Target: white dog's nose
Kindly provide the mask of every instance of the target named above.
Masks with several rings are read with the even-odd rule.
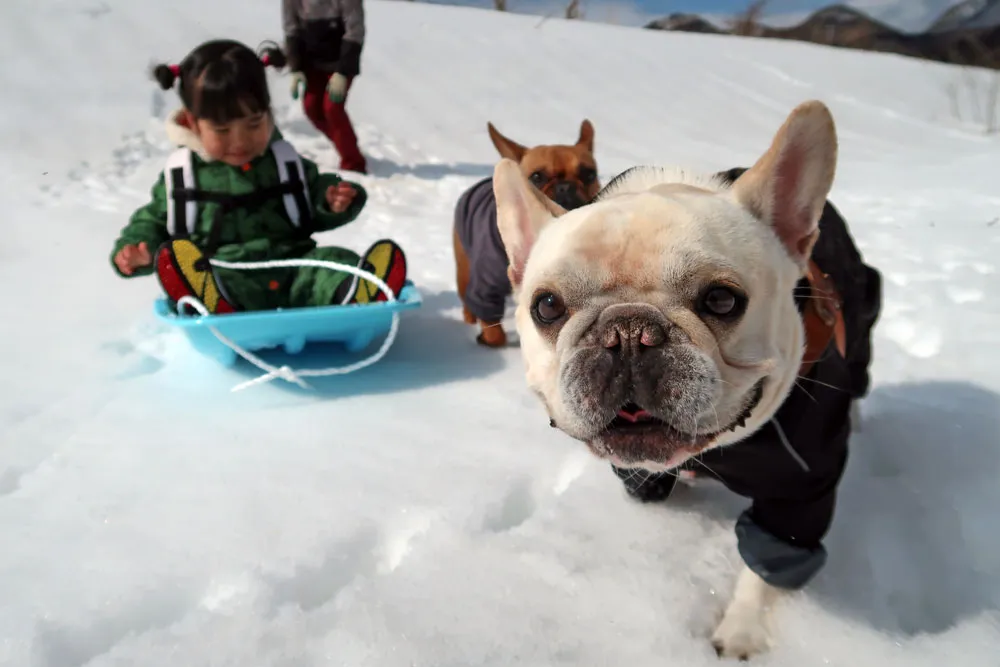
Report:
[[[602,338],[602,344],[609,349],[614,349],[620,347],[632,348],[638,345],[644,347],[659,347],[665,343],[667,336],[664,327],[660,322],[638,315],[626,315],[607,322]]]

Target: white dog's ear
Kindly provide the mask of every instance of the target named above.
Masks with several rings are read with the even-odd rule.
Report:
[[[767,152],[733,184],[732,189],[738,201],[760,219],[772,226],[793,259],[804,268],[808,262],[814,244],[819,234],[818,223],[834,179],[838,150],[835,124],[829,109],[821,102],[815,100],[801,104],[792,111],[776,134]]]
[[[496,202],[498,227],[509,261],[508,275],[513,286],[520,286],[529,255],[538,235],[544,226],[565,213],[564,209],[542,193],[524,177],[517,163],[509,159],[502,159],[495,167],[493,185]]]

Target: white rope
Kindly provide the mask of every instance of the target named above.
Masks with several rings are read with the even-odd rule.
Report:
[[[382,359],[388,351],[395,339],[398,329],[399,316],[398,311],[393,311],[389,333],[380,348],[370,357],[346,366],[323,369],[304,369],[297,372],[287,365],[279,367],[270,364],[240,346],[217,330],[213,325],[206,324],[209,330],[224,344],[246,360],[261,370],[266,371],[263,375],[235,386],[230,391],[236,392],[251,386],[279,378],[308,389],[312,387],[301,378],[347,374],[362,369]],[[234,270],[252,270],[307,266],[344,271],[358,277],[367,279],[375,283],[386,295],[389,303],[397,302],[396,296],[384,281],[373,274],[357,267],[330,261],[307,259],[295,259],[240,263],[234,263],[210,259],[212,266]],[[178,309],[187,304],[204,316],[211,314],[202,302],[192,296],[185,296],[178,300]]]

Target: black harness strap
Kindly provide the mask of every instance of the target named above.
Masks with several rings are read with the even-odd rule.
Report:
[[[287,185],[293,188],[291,192],[295,199],[299,214],[299,229],[312,230],[312,216],[310,204],[306,197],[306,186],[301,179],[299,173],[296,162],[292,161],[285,162],[288,179]]]
[[[174,238],[185,238],[189,237],[187,214],[186,208],[184,204],[188,199],[182,199],[177,196],[177,187],[171,195],[175,203],[174,212]],[[171,170],[172,183],[184,183],[184,169],[181,167],[176,167]]]
[[[289,182],[237,195],[228,193],[187,188],[174,188],[172,195],[175,205],[176,237],[188,236],[188,227],[185,218],[185,204],[189,202],[203,202],[220,204],[213,216],[206,246],[202,249],[206,257],[211,257],[217,250],[221,241],[222,226],[221,221],[223,216],[237,209],[257,207],[272,199],[284,197],[289,194],[295,196],[300,218],[298,228],[299,233],[305,237],[311,236],[312,219],[303,188],[302,182],[293,166],[289,171]],[[182,182],[182,176],[174,172],[175,182]]]

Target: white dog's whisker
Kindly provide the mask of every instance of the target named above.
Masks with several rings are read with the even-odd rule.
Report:
[[[818,403],[817,399],[798,381],[801,378],[796,378],[795,382],[795,386],[802,390],[814,403]]]
[[[722,430],[721,422],[716,406],[712,403],[712,409],[715,415],[716,425],[715,430],[718,431]]]
[[[703,467],[707,470],[712,474],[718,476],[718,474],[707,464],[701,459],[701,454],[693,458],[695,462]]]
[[[697,414],[692,414],[690,420],[691,418],[691,427],[689,431],[691,436],[691,444],[692,446],[696,445],[698,438],[698,423],[699,419]],[[714,404],[713,409],[714,411]]]
[[[847,389],[814,379],[799,375],[798,375],[796,379],[796,384],[800,380],[808,381],[837,391],[845,392],[849,391]]]
[[[807,296],[797,295],[797,298],[808,300],[826,301],[833,302],[837,301],[831,297],[823,296]]]

